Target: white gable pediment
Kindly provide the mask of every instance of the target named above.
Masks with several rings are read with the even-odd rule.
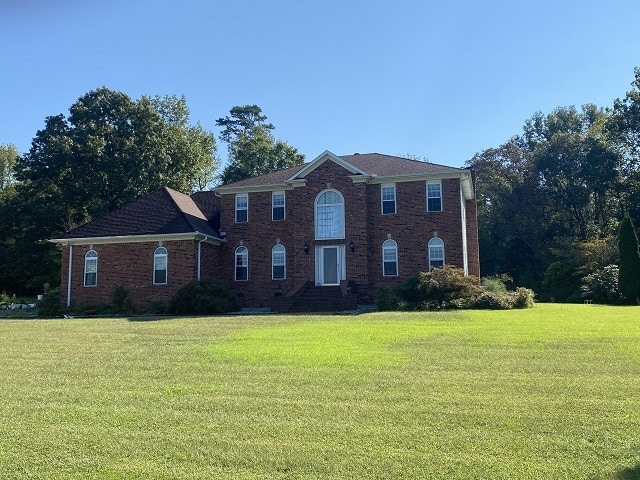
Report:
[[[368,174],[360,169],[329,151],[325,151],[288,179],[287,182],[304,179],[308,174],[327,161],[332,161],[337,164],[346,169],[354,175],[361,175],[368,176]]]

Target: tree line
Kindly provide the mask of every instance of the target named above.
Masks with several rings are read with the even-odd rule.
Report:
[[[188,193],[304,162],[304,156],[294,148],[273,136],[274,127],[256,104],[232,107],[229,115],[217,119],[216,124],[223,129],[220,138],[228,147],[228,161],[222,172],[214,133],[191,121],[185,96],[144,96],[137,101],[123,93],[103,87],[83,95],[69,109],[69,113],[46,117],[42,130],[38,130],[27,153],[20,154],[12,144],[0,145],[0,252],[0,291],[24,294],[42,293],[44,289],[58,287],[60,274],[60,252],[48,240],[118,208],[145,194],[164,186]]]
[[[482,275],[507,274],[519,285],[534,289],[541,300],[579,301],[583,298],[601,295],[601,301],[617,302],[619,263],[618,235],[621,221],[627,213],[632,225],[640,225],[640,69],[636,68],[632,88],[606,109],[590,104],[580,107],[560,107],[547,114],[536,113],[524,123],[522,134],[514,136],[502,145],[478,153],[465,164],[477,174],[478,212]],[[640,269],[633,274],[640,277]]]

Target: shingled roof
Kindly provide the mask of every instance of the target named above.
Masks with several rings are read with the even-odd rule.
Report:
[[[232,189],[244,187],[258,187],[283,184],[295,178],[305,178],[299,173],[306,173],[306,169],[313,168],[314,164],[326,158],[340,159],[342,164],[348,168],[353,169],[355,174],[360,174],[373,177],[384,177],[418,175],[437,175],[458,174],[467,171],[463,169],[400,157],[375,153],[357,154],[342,156],[335,156],[329,152],[325,152],[310,163],[303,164],[221,186],[215,190],[222,192],[226,189]]]
[[[220,237],[215,229],[212,220],[208,219],[191,197],[166,187],[163,187],[120,208],[70,231],[54,241],[58,242],[66,239],[131,236],[166,235],[188,233],[197,233],[216,238]],[[197,198],[201,204],[203,199]],[[214,197],[210,192],[209,197]]]

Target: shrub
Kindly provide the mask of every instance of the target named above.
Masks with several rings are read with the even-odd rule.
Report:
[[[490,291],[484,291],[477,297],[472,306],[472,308],[481,309],[508,309],[513,308],[512,296],[507,292],[502,293]]]
[[[169,308],[166,302],[162,300],[152,300],[149,304],[148,309],[147,307],[146,313],[152,315],[162,315],[168,313]]]
[[[484,292],[501,293],[505,293],[508,291],[507,284],[512,282],[514,280],[507,274],[498,274],[482,278],[481,283],[482,288]]]
[[[403,305],[409,309],[415,308],[416,305],[421,302],[421,295],[419,290],[420,276],[415,276],[410,278],[395,289],[396,294],[402,302]]]
[[[576,261],[570,260],[560,260],[552,263],[548,268],[544,274],[543,286],[547,292],[551,301],[560,302],[580,301],[580,282],[579,267]]]
[[[401,309],[401,302],[400,298],[392,288],[384,286],[379,288],[376,292],[376,296],[375,301],[377,307],[379,311],[395,311]]]
[[[50,292],[43,296],[42,300],[39,300],[36,305],[37,311],[37,315],[40,317],[56,317],[61,315],[65,312],[65,308],[61,305],[60,297],[58,292]]]
[[[123,286],[115,286],[112,296],[113,308],[115,313],[124,314],[129,314],[134,313],[135,310],[130,292]]]
[[[581,289],[583,298],[592,300],[596,303],[605,304],[621,304],[625,303],[625,299],[619,289],[618,281],[619,275],[619,269],[617,265],[609,265],[597,270],[591,274],[582,279],[583,283]]]
[[[532,308],[535,304],[535,295],[534,291],[528,288],[522,287],[518,287],[515,291],[514,299],[513,308]]]
[[[198,281],[189,283],[180,289],[170,303],[169,310],[171,313],[182,314],[211,314],[224,313],[236,310],[238,306],[236,298],[226,285],[213,279],[205,279]]]
[[[472,304],[480,294],[481,290],[476,277],[469,276],[465,276],[464,271],[459,268],[446,265],[445,267],[433,269],[431,272],[424,273],[420,273],[419,278],[418,292],[420,293],[420,307],[430,309],[453,308],[463,308]]]

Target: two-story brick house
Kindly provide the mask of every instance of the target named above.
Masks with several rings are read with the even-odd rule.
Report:
[[[470,275],[479,276],[478,243],[474,181],[472,171],[379,154],[337,156],[327,151],[309,163],[219,187],[210,192],[198,192],[190,197],[168,189],[163,189],[53,240],[63,245],[62,294],[70,306],[79,300],[89,303],[106,303],[116,284],[129,289],[140,307],[155,299],[167,300],[184,284],[197,278],[212,277],[227,283],[244,306],[269,306],[280,311],[290,309],[337,309],[372,300],[378,287],[396,285],[422,271],[447,264],[458,266]]]

